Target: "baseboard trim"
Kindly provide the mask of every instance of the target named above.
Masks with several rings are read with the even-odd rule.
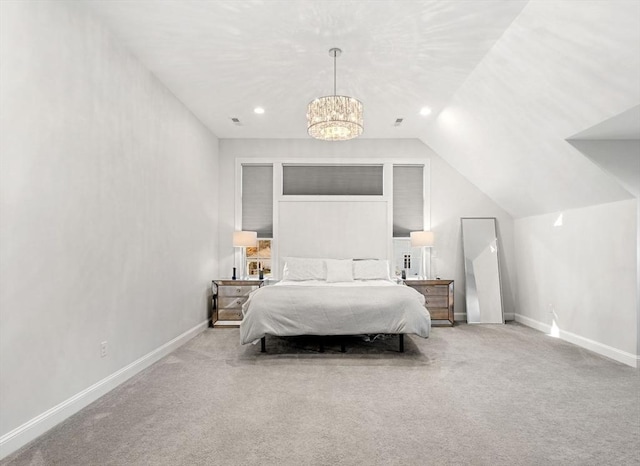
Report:
[[[464,313],[454,313],[454,321],[458,322],[466,322],[466,312]],[[513,313],[505,313],[504,315],[505,321],[512,321],[515,319]]]
[[[0,459],[4,458],[28,443],[99,398],[185,343],[203,331],[208,327],[208,320],[197,325],[175,338],[84,390],[32,419],[15,429],[0,437]]]
[[[454,311],[454,321],[461,321],[466,322],[466,313],[455,313]]]
[[[637,368],[640,355],[635,355],[573,333],[559,329],[558,334],[560,339],[571,343],[632,367]],[[515,314],[515,319],[517,322],[545,333],[551,333],[551,326],[549,325],[519,314]]]

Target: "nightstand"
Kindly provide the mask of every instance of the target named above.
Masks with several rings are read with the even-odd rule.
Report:
[[[454,325],[454,280],[405,280],[404,283],[408,286],[412,287],[425,296],[425,306],[428,310],[431,316],[432,324],[438,324],[445,323],[452,326]]]
[[[222,279],[222,280],[212,280],[213,311],[210,326],[216,328],[233,328],[238,327],[243,317],[242,312],[242,306],[246,301],[250,293],[263,285],[264,281],[259,279],[241,280]]]

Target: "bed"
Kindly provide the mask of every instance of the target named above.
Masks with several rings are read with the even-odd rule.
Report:
[[[264,352],[266,335],[281,336],[293,336],[310,335],[323,336],[387,334],[399,334],[400,350],[403,351],[403,334],[414,334],[427,339],[430,329],[430,316],[425,306],[424,296],[412,288],[399,284],[389,276],[388,260],[365,260],[359,261],[345,260],[286,258],[282,280],[274,285],[262,287],[251,293],[243,306],[243,319],[240,325],[240,338],[242,344],[262,342],[261,348]]]

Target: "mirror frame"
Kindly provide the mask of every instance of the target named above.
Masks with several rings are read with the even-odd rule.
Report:
[[[461,217],[460,221],[461,229],[462,250],[463,254],[465,279],[465,298],[467,323],[472,324],[493,323],[497,324],[500,323],[505,324],[504,311],[504,301],[502,289],[502,283],[500,261],[500,248],[497,231],[497,219],[494,217]],[[467,264],[467,260],[464,249],[465,249],[464,222],[466,220],[491,220],[493,223],[493,232],[495,236],[496,254],[495,253],[496,260],[498,287],[498,291],[500,303],[500,314],[501,320],[484,320],[481,318],[482,314],[480,309],[478,320],[470,320],[469,315],[469,299],[470,301],[469,284],[467,278],[469,272]]]

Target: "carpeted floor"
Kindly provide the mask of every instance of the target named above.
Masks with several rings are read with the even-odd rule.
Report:
[[[431,338],[405,337],[405,354],[397,353],[397,336],[369,342],[351,337],[344,355],[337,341],[327,341],[325,353],[318,353],[316,338],[267,339],[267,354],[261,354],[259,345],[240,346],[237,329],[210,329],[8,458],[1,465],[370,465],[623,465],[640,464],[640,380],[638,371],[518,324],[475,326],[460,324],[452,328],[433,328]]]

